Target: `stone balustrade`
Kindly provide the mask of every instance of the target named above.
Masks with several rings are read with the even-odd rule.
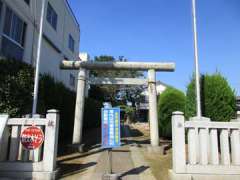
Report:
[[[184,114],[181,112],[174,112],[172,118],[172,134],[173,156],[173,172],[177,174],[184,174],[225,175],[240,175],[240,119],[233,120],[230,122],[214,122],[207,118],[192,118],[191,117],[189,121],[185,121]]]
[[[11,118],[7,115],[0,115],[0,179],[4,178],[23,179],[34,179],[38,180],[42,179],[51,180],[56,178],[57,169],[56,168],[56,161],[57,153],[58,137],[59,119],[59,115],[57,110],[49,110],[45,118],[40,118],[40,116],[35,116],[32,118]],[[44,140],[43,144],[39,148],[32,150],[28,150],[23,147],[20,141],[20,136],[22,131],[26,128],[33,125],[43,130],[44,136]]]

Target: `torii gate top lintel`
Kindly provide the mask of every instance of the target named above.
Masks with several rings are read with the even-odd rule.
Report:
[[[84,68],[90,70],[94,70],[92,69],[99,70],[135,70],[146,71],[150,69],[152,69],[156,71],[166,71],[170,72],[175,70],[175,63],[170,62],[163,62],[159,63],[153,62],[105,62],[85,61],[68,61],[64,60],[60,65],[61,69],[74,69],[79,70],[77,69]]]

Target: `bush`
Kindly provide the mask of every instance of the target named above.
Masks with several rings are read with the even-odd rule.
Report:
[[[87,98],[85,99],[84,116],[84,128],[88,128],[99,127],[101,124],[101,114],[102,102],[95,100],[91,98]]]
[[[32,102],[33,82],[33,78],[34,72],[31,66],[25,64],[18,61],[8,60],[0,60],[0,113],[8,113],[11,117],[20,116],[27,114],[31,112]]]
[[[11,60],[0,60],[0,113],[8,113],[12,117],[20,117],[27,114],[31,113],[32,107],[32,96],[34,81],[34,71],[31,66],[19,61]],[[71,143],[74,122],[75,102],[76,94],[72,91],[65,87],[63,83],[57,82],[49,75],[40,75],[39,85],[39,89],[38,106],[37,113],[45,115],[47,110],[52,109],[58,109],[60,112],[59,141],[59,144]],[[100,112],[102,104],[98,101],[88,98],[85,103],[84,127],[87,128],[99,126],[101,117]]]
[[[60,82],[56,82],[50,75],[41,75],[40,81],[39,84],[38,111],[37,112],[41,114],[45,114],[47,110],[52,109],[58,109],[60,113],[59,135],[59,143],[69,143],[71,142],[73,129],[74,120],[75,100],[76,96],[75,92],[70,90],[64,86],[64,84]]]
[[[171,128],[171,121],[172,113],[175,111],[180,111],[184,112],[185,107],[185,103],[186,99],[184,93],[176,89],[172,88],[167,88],[160,96],[160,97],[158,100],[158,110],[159,126],[159,130],[160,136],[169,138],[172,134]]]
[[[236,105],[235,94],[234,90],[230,87],[227,80],[219,73],[216,73],[212,75],[202,75],[201,78],[201,85],[202,114],[203,116],[211,118],[212,121],[228,121],[232,119],[234,117],[236,109]],[[195,83],[193,78],[187,88],[187,90],[186,116],[188,117],[188,118],[196,115]]]

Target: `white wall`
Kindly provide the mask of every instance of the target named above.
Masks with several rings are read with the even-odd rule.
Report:
[[[64,83],[68,87],[73,90],[76,88],[69,85],[70,73],[72,73],[76,78],[77,74],[77,71],[61,70],[59,68],[59,64],[64,58],[68,58],[70,60],[77,60],[79,53],[80,32],[80,28],[67,4],[66,0],[46,0],[45,10],[44,25],[44,36],[42,46],[40,69],[40,73],[47,73],[52,75],[55,79]],[[26,34],[24,48],[24,56],[23,60],[28,63],[34,65],[36,57],[37,49],[38,34],[36,26],[38,27],[40,19],[41,9],[41,1],[37,0],[31,0],[30,7],[22,0],[1,0],[7,4],[27,25]],[[49,1],[53,8],[56,12],[58,17],[57,27],[57,31],[47,22],[46,18],[47,10],[47,5]],[[75,47],[74,54],[68,47],[68,42],[69,34],[71,34],[75,42]],[[52,46],[53,43],[57,50]]]

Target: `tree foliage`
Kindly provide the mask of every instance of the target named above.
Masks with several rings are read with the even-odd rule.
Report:
[[[121,105],[120,107],[121,109],[124,113],[124,119],[128,122],[126,123],[131,123],[135,121],[135,118],[136,108],[131,106],[125,105]]]
[[[235,93],[228,83],[228,81],[221,74],[217,72],[216,74],[210,75],[206,74],[201,76],[201,94],[202,108],[202,112],[203,116],[211,118],[212,121],[228,121],[235,116],[236,106]],[[192,117],[196,115],[196,102],[195,83],[193,78],[187,88],[187,93],[186,116],[188,117]]]
[[[118,104],[122,102],[122,104],[126,104],[126,102],[130,101],[135,106],[135,102],[140,100],[141,98],[141,93],[143,89],[142,87],[134,87],[118,85],[108,85],[102,86],[96,85],[92,85],[90,91],[90,97],[94,97],[96,93],[101,95],[102,96],[98,96],[100,100],[107,101],[109,101],[114,105]],[[113,70],[107,70],[109,71],[103,70],[93,70],[91,71],[90,72],[90,76],[93,77],[106,77],[117,78],[115,77],[124,78],[138,78],[143,76],[143,73],[138,71],[132,70],[117,70],[119,71]],[[98,56],[100,57],[95,57],[94,61],[101,62],[115,62],[119,61],[121,62],[125,62],[128,60],[123,57],[119,57],[118,60],[111,56]]]
[[[160,136],[167,137],[171,137],[172,133],[171,128],[171,121],[172,113],[175,111],[180,111],[184,112],[186,99],[184,93],[179,90],[169,87],[161,94],[159,99],[158,100],[158,110],[159,126],[159,130]]]
[[[0,60],[0,112],[3,113],[7,113],[11,116],[19,116],[31,112],[32,97],[33,85],[33,69],[28,65],[21,63],[17,61],[4,60]]]

